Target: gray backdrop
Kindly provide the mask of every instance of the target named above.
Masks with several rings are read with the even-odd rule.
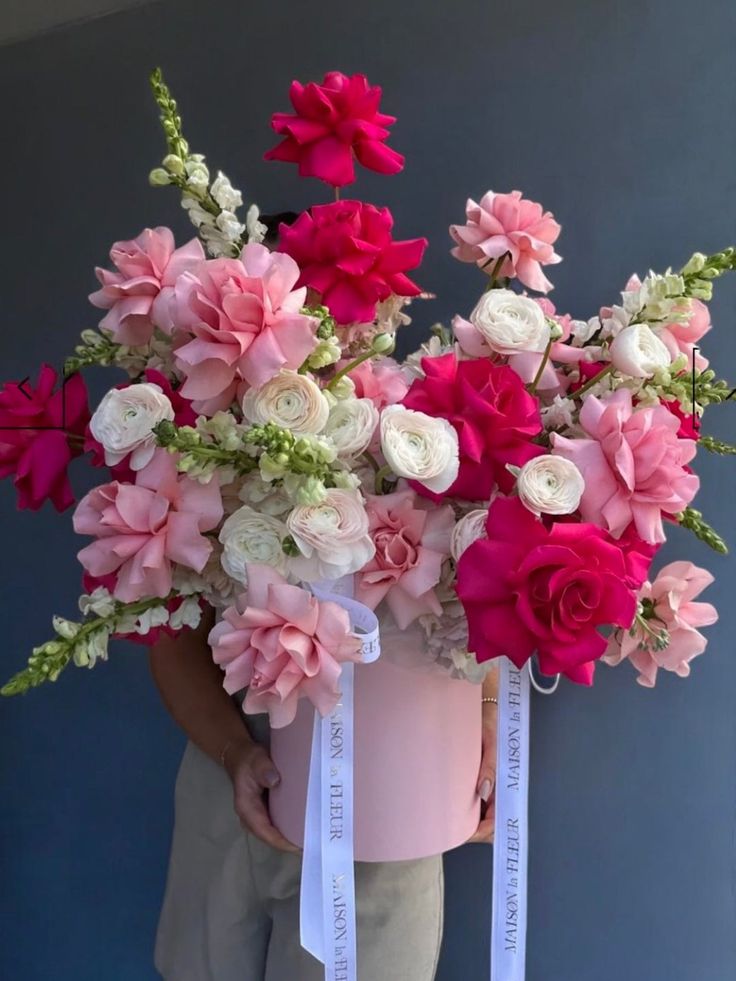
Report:
[[[681,263],[693,249],[714,250],[736,239],[734,195],[736,6],[729,0],[698,5],[680,0],[556,0],[343,3],[202,3],[183,0],[146,6],[0,51],[0,188],[3,235],[1,362],[3,379],[32,373],[42,358],[59,363],[80,329],[97,321],[85,298],[112,239],[132,236],[145,224],[165,223],[189,235],[174,192],[147,188],[146,174],[163,150],[147,88],[147,71],[161,63],[182,106],[189,140],[267,210],[299,209],[327,195],[319,182],[297,180],[294,167],[263,162],[272,110],[286,109],[289,80],[317,78],[326,70],[363,71],[385,87],[385,108],[399,117],[392,144],[407,154],[406,171],[396,179],[362,174],[355,194],[392,207],[400,236],[428,235],[431,245],[419,280],[439,298],[417,309],[412,342],[436,319],[467,311],[478,289],[477,273],[448,257],[447,224],[461,219],[465,196],[518,187],[553,210],[564,226],[554,298],[560,308],[587,317],[613,297],[632,271]],[[555,697],[533,703],[529,981],[727,981],[736,975],[734,916],[734,840],[736,756],[733,561],[713,555],[685,533],[673,533],[665,558],[689,557],[718,575],[707,598],[719,605],[722,617],[689,681],[663,677],[654,693],[636,686],[631,668],[601,669],[592,691],[565,684]],[[110,663],[93,673],[70,670],[55,688],[0,705],[2,847],[5,882],[0,974],[15,981],[143,981],[154,976],[150,955],[167,856],[173,781],[183,739],[157,702],[141,650],[120,645]],[[52,612],[73,613],[79,575],[69,515],[15,513],[12,486],[0,485],[2,674],[20,667],[31,645],[47,637]],[[472,845],[448,856],[447,930],[441,981],[473,981],[487,977],[491,849]],[[732,463],[699,457],[702,511],[735,543]],[[734,282],[720,287],[706,353],[734,379]],[[729,405],[709,416],[705,429],[733,439],[735,409]],[[101,372],[91,379],[98,397],[110,377]],[[75,479],[80,492],[93,481],[79,470]]]

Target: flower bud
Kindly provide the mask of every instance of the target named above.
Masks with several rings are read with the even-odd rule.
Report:
[[[168,186],[171,182],[170,175],[163,168],[159,167],[160,168],[154,168],[149,174],[149,183],[153,186]]]
[[[162,166],[167,172],[176,176],[182,176],[185,172],[185,165],[181,158],[175,154],[169,154],[162,160]]]
[[[375,336],[372,343],[372,350],[378,354],[387,354],[394,350],[395,340],[390,334],[382,333]]]

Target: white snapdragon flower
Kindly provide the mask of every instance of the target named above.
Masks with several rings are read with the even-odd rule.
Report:
[[[667,347],[647,324],[631,324],[619,332],[610,345],[610,356],[616,370],[620,373],[635,378],[649,378],[659,371],[669,367],[672,359]]]
[[[169,619],[169,611],[164,604],[152,607],[146,610],[139,615],[134,626],[133,631],[139,634],[144,635],[148,634],[151,629],[168,623]]]
[[[202,613],[202,608],[198,598],[194,596],[189,596],[169,615],[169,624],[173,630],[179,630],[186,626],[195,630],[201,621]]]
[[[104,447],[106,464],[113,467],[130,454],[130,465],[132,470],[140,470],[150,462],[156,449],[156,439],[152,431],[154,425],[163,420],[174,420],[174,411],[170,401],[158,385],[146,382],[131,385],[123,389],[112,389],[102,399],[90,421],[90,430],[93,436]]]
[[[550,327],[540,305],[532,299],[506,289],[496,289],[485,292],[468,318],[491,350],[505,356],[523,352],[542,353],[550,339]]]
[[[554,397],[550,405],[541,407],[541,416],[544,428],[549,431],[554,429],[571,428],[574,424],[574,414],[577,407],[574,400],[557,394]]]
[[[246,231],[248,243],[254,242],[259,244],[264,241],[268,231],[267,226],[259,220],[260,216],[260,212],[257,204],[251,204],[246,213]]]
[[[78,604],[80,610],[85,617],[91,614],[97,617],[110,617],[115,610],[116,606],[116,601],[107,588],[99,586],[93,590],[91,594],[82,594],[79,598]]]
[[[224,521],[218,537],[223,548],[220,560],[223,568],[232,579],[247,586],[246,562],[269,565],[283,573],[286,567],[286,556],[281,545],[288,532],[286,525],[275,517],[259,512],[244,504]]]
[[[349,398],[336,403],[331,410],[323,434],[332,441],[339,457],[355,458],[365,451],[370,444],[379,420],[379,413],[371,399],[365,398]]]
[[[418,481],[429,490],[439,494],[445,491],[456,481],[459,470],[459,449],[457,433],[447,420],[409,409],[399,405],[391,405],[383,409],[380,419],[381,446],[385,459],[395,474]]]
[[[487,537],[485,526],[488,515],[487,509],[476,509],[469,512],[458,521],[452,530],[450,549],[453,559],[457,562],[466,549],[477,540]]]
[[[585,481],[577,466],[563,457],[547,454],[528,461],[518,472],[516,488],[519,498],[524,506],[536,515],[542,514],[561,515],[573,513],[578,507],[585,488]]]
[[[368,517],[362,500],[358,494],[344,490],[332,488],[327,490],[321,503],[313,505],[297,505],[287,517],[287,527],[301,555],[290,559],[289,568],[300,578],[308,582],[338,578],[358,571],[375,555],[375,546],[369,534]]]
[[[259,388],[249,389],[244,396],[242,406],[244,414],[250,422],[261,425],[271,422],[298,435],[319,433],[326,425],[330,411],[330,404],[320,388],[310,377],[288,369],[282,369],[279,373]]]
[[[234,212],[238,207],[242,206],[243,201],[241,192],[233,187],[229,179],[222,171],[218,171],[217,176],[211,185],[210,192],[217,204],[224,210]]]

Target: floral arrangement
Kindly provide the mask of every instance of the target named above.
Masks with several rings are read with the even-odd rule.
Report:
[[[590,685],[596,663],[631,662],[642,685],[653,686],[659,668],[685,676],[707,642],[698,629],[716,620],[714,607],[697,599],[712,576],[683,560],[651,572],[668,529],[686,528],[720,552],[726,545],[692,505],[700,482],[690,466],[698,448],[732,455],[736,449],[700,432],[703,409],[732,397],[731,386],[717,378],[698,346],[708,330],[713,281],[736,266],[736,250],[691,257],[680,270],[631,278],[618,301],[585,321],[558,312],[547,297],[560,227],[552,214],[515,191],[468,200],[464,220],[450,227],[455,258],[478,267],[481,296],[448,328],[437,324],[423,347],[400,364],[391,357],[410,302],[423,293],[413,278],[427,244],[424,238],[396,239],[389,209],[339,195],[359,165],[387,175],[401,171],[404,158],[386,143],[394,118],[380,111],[381,91],[362,76],[329,72],[321,83],[291,84],[292,113],[274,113],[271,126],[282,139],[265,158],[289,163],[334,188],[334,198],[276,226],[251,205],[243,215],[243,195],[188,147],[176,105],[158,70],[151,76],[168,150],[150,182],[177,188],[198,236],[179,246],[170,230],[159,226],[114,244],[89,301],[104,313],[96,329],[85,330],[61,377],[45,363],[33,383],[7,382],[0,393],[0,475],[14,479],[20,508],[39,509],[48,499],[60,512],[75,504],[66,471],[82,455],[105,476],[73,509],[74,530],[90,541],[77,553],[84,571],[79,620],[54,617],[54,637],[34,648],[27,667],[5,685],[3,694],[19,693],[58,676],[69,663],[88,668],[107,658],[110,637],[147,642],[197,626],[207,604],[219,612],[209,640],[228,692],[248,688],[246,709],[269,712],[275,727],[292,721],[299,697],[309,698],[323,715],[336,705],[341,665],[360,656],[345,609],[319,596],[318,584],[352,575],[356,599],[404,629],[417,622],[426,635],[427,659],[452,675],[480,681],[495,658],[506,654],[519,668],[536,653],[541,671]],[[115,366],[125,375],[90,412],[82,371],[90,365]]]

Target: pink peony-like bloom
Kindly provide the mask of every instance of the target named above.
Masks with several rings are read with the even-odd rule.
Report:
[[[408,391],[409,384],[404,373],[399,365],[392,357],[381,357],[366,360],[348,373],[355,386],[355,398],[369,398],[379,410],[388,405],[395,404],[402,400]],[[341,362],[335,367],[339,368],[348,362]]]
[[[95,272],[102,287],[88,297],[93,306],[110,311],[100,322],[100,328],[110,332],[115,342],[132,346],[144,345],[150,341],[155,325],[166,330],[167,318],[165,309],[177,277],[204,260],[204,250],[196,237],[180,248],[175,248],[173,233],[166,227],[145,228],[135,239],[115,242],[110,250],[110,258],[117,271],[112,271],[98,267]]]
[[[301,271],[300,284],[316,290],[338,324],[369,323],[376,317],[376,304],[392,295],[417,296],[422,290],[405,274],[420,264],[428,240],[422,238],[394,242],[391,236],[393,218],[388,208],[380,208],[358,201],[344,200],[325,205],[318,205],[300,215],[293,225],[280,225],[280,248],[297,262]]]
[[[90,418],[86,386],[80,373],[70,376],[56,389],[57,373],[49,364],[43,364],[39,371],[35,389],[29,381],[5,383],[0,391],[0,478],[13,476],[19,509],[37,510],[49,499],[59,512],[74,504],[74,497],[67,473],[69,462],[82,452],[79,442],[68,437],[83,437]]]
[[[172,563],[178,563],[197,572],[202,570],[212,550],[212,546],[202,533],[216,528],[224,513],[218,483],[201,484],[178,472],[173,457],[165,450],[159,448],[149,464],[136,473],[136,484],[125,484],[115,481],[92,489],[78,504],[74,514],[73,525],[77,533],[96,537],[96,541],[80,550],[78,557],[84,568],[96,578],[116,573],[114,596],[126,603],[152,596],[165,597],[172,588]]]
[[[378,112],[382,89],[377,86],[370,86],[365,75],[356,74],[349,77],[340,72],[328,72],[321,84],[293,81],[290,90],[290,99],[296,114],[274,113],[270,122],[275,132],[285,138],[265,155],[265,159],[297,163],[300,176],[314,176],[337,188],[355,181],[354,157],[365,167],[383,174],[395,174],[403,169],[404,157],[384,144],[395,117]]]
[[[550,212],[544,212],[540,204],[523,198],[520,191],[503,194],[487,191],[478,203],[469,198],[466,205],[466,225],[450,225],[450,235],[457,244],[451,251],[454,256],[462,261],[477,263],[491,270],[498,259],[508,253],[496,275],[503,277],[517,278],[528,288],[545,293],[553,287],[543,274],[541,266],[560,262],[562,258],[554,252],[553,245],[560,233],[561,228]]]
[[[630,390],[619,389],[604,398],[588,396],[584,401],[578,420],[589,438],[568,439],[555,433],[551,434],[552,452],[565,457],[575,463],[583,475],[586,485],[580,505],[582,519],[608,529],[614,538],[620,537],[632,521],[640,538],[649,543],[662,543],[665,539],[661,514],[678,514],[692,501],[699,487],[699,478],[686,467],[696,452],[696,442],[678,438],[679,423],[676,417],[662,405],[634,408]]]
[[[696,349],[700,340],[711,328],[710,312],[708,306],[698,299],[691,299],[692,309],[690,318],[684,322],[675,322],[656,328],[655,332],[666,346],[673,360],[683,354],[687,357],[688,368],[692,369],[693,361],[696,369],[701,372],[707,369],[709,361]]]
[[[462,553],[457,566],[457,590],[469,621],[469,648],[480,662],[506,654],[519,669],[536,651],[541,671],[548,675],[562,673],[577,683],[592,684],[594,662],[604,654],[607,642],[597,628],[608,625],[629,629],[636,612],[636,593],[626,583],[626,561],[621,549],[601,528],[586,523],[556,522],[549,527],[529,512],[517,498],[498,497],[490,506],[486,526],[487,538],[475,541]]]
[[[653,582],[645,582],[639,596],[647,628],[637,621],[632,631],[617,631],[611,636],[603,661],[614,667],[627,657],[639,673],[637,680],[644,687],[654,687],[659,668],[676,673],[679,677],[687,677],[690,672],[689,662],[705,650],[708,641],[696,628],[716,623],[718,616],[715,607],[708,603],[693,601],[714,580],[711,574],[687,561],[676,561],[662,568]],[[667,631],[667,646],[662,650],[657,649],[656,634],[663,630]]]
[[[175,362],[186,378],[180,394],[192,400],[195,411],[208,415],[225,409],[250,386],[260,386],[276,375],[283,368],[298,369],[317,345],[316,320],[301,313],[306,295],[306,288],[295,288],[300,272],[293,259],[281,253],[272,253],[263,245],[252,243],[244,248],[240,259],[223,258],[204,261],[178,280],[170,309],[173,325],[192,336],[175,347]]]
[[[246,713],[268,712],[272,728],[281,728],[294,720],[299,698],[307,697],[324,717],[333,709],[339,697],[338,684],[343,661],[360,661],[361,642],[353,633],[347,611],[337,603],[318,599],[305,589],[289,584],[273,567],[247,564],[248,589],[223,614],[223,619],[213,627],[208,638],[215,663],[223,667],[225,672],[223,687],[231,694],[248,687],[243,706]]]
[[[451,535],[455,523],[453,511],[449,506],[438,508],[431,507],[427,501],[419,499],[412,490],[407,489],[384,495],[367,496],[366,503],[371,537],[376,547],[375,555],[356,575],[356,598],[373,610],[384,598],[399,628],[404,629],[421,615],[431,613],[441,616],[442,608],[434,590],[440,580],[443,562],[449,556]]]
[[[507,469],[507,463],[519,466],[546,451],[531,441],[542,429],[538,400],[527,392],[519,376],[510,367],[495,365],[488,359],[459,361],[453,352],[439,357],[423,358],[421,364],[426,376],[414,381],[402,404],[411,409],[448,420],[458,433],[460,458],[459,476],[443,496],[459,497],[469,500],[488,500],[496,487],[507,493],[512,489],[515,479]],[[417,492],[430,496],[429,492],[417,485]]]

